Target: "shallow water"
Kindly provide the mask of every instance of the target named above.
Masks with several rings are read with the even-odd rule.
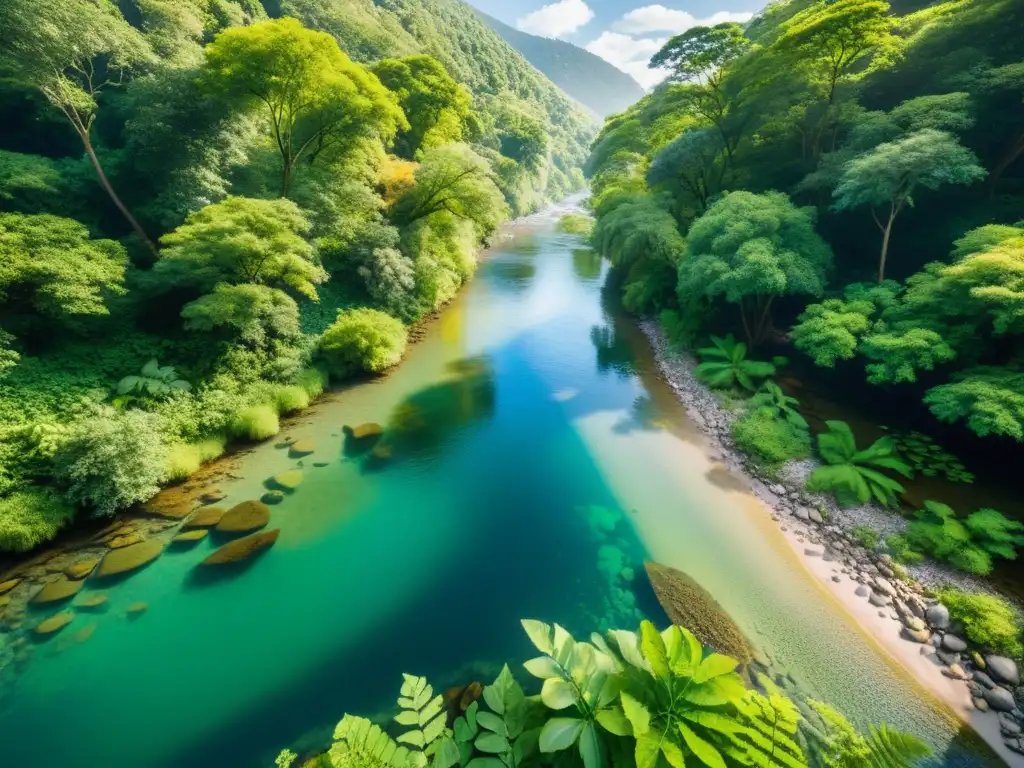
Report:
[[[345,710],[370,715],[391,709],[404,671],[429,676],[436,688],[494,677],[503,662],[516,666],[531,650],[517,623],[522,616],[560,622],[579,634],[611,625],[634,627],[642,616],[666,623],[643,581],[644,557],[677,567],[695,578],[725,606],[775,668],[861,723],[886,721],[927,738],[942,750],[954,734],[949,720],[857,635],[831,597],[807,577],[764,512],[736,479],[715,468],[698,433],[654,371],[650,350],[638,329],[602,302],[603,265],[574,238],[553,233],[556,211],[514,226],[513,237],[494,249],[474,281],[391,376],[337,393],[291,428],[289,435],[315,438],[316,453],[300,461],[267,443],[241,459],[241,478],[221,483],[229,504],[262,495],[268,477],[301,464],[305,482],[272,512],[271,526],[282,530],[276,546],[244,571],[213,583],[197,583],[191,573],[215,543],[167,553],[148,568],[116,585],[86,587],[110,595],[108,612],[78,615],[63,635],[97,625],[89,641],[73,645],[59,638],[35,648],[35,658],[0,705],[0,743],[5,765],[124,768],[267,766],[285,745],[298,751],[324,743]],[[390,461],[346,455],[341,426],[369,421],[389,425]],[[150,609],[133,622],[124,618],[124,607],[141,599]]]

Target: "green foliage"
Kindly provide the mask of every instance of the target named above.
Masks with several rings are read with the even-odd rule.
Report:
[[[228,339],[256,347],[264,347],[274,339],[293,340],[299,335],[299,310],[295,301],[281,290],[262,285],[248,283],[237,285],[218,283],[210,293],[188,304],[182,309],[181,316],[187,330],[205,333],[215,333],[219,331]]]
[[[967,470],[959,459],[936,443],[932,438],[917,431],[904,433],[895,433],[891,435],[899,456],[910,465],[913,470],[927,477],[942,476],[952,482],[973,483],[974,475]]]
[[[880,534],[874,529],[867,525],[860,524],[856,526],[852,529],[851,534],[855,541],[864,548],[872,551],[876,549],[881,542]]]
[[[923,742],[909,734],[898,731],[884,724],[877,726],[871,725],[868,737],[860,734],[841,713],[820,702],[810,700],[809,705],[821,718],[825,726],[824,733],[818,737],[822,747],[821,754],[823,765],[827,768],[910,768],[931,754],[930,748]]]
[[[590,235],[593,229],[594,221],[591,217],[579,214],[568,214],[561,217],[556,228],[560,233],[574,235],[578,235],[586,237]]]
[[[939,599],[949,610],[951,619],[961,622],[964,626],[964,632],[968,639],[982,647],[1012,658],[1020,658],[1024,653],[1024,644],[1022,640],[1022,618],[1011,603],[994,595],[965,592],[951,587],[940,591]]]
[[[880,470],[890,470],[907,477],[911,476],[911,468],[897,456],[895,445],[890,437],[882,437],[866,449],[858,450],[852,430],[844,421],[826,421],[827,431],[818,435],[819,454],[826,464],[815,471],[808,479],[807,488],[814,492],[833,492],[842,505],[866,504],[873,498],[884,506],[894,506],[897,501],[897,495],[904,491],[903,486]]]
[[[423,756],[413,755],[413,759],[420,758],[425,765],[427,756],[434,755],[443,743],[449,751],[454,745],[446,728],[446,716],[441,695],[434,696],[433,689],[425,678],[404,674],[404,680],[398,701],[401,711],[395,718],[396,722],[409,728],[398,737],[398,743],[407,744]]]
[[[346,714],[336,727],[334,733],[334,742],[328,754],[333,768],[421,768],[422,764],[414,761],[413,752],[404,747],[398,746],[380,727],[366,719]]]
[[[1024,372],[1015,369],[990,366],[981,366],[955,375],[952,382],[937,386],[928,391],[924,400],[933,414],[942,421],[948,422],[965,421],[968,428],[980,436],[1001,435],[1009,436],[1020,442],[1024,442]]]
[[[454,724],[455,758],[460,765],[481,768],[487,766],[513,768],[530,761],[536,754],[540,729],[527,727],[530,716],[530,703],[505,664],[495,681],[483,690],[483,701],[489,709],[483,709],[476,700]],[[436,757],[431,765],[447,762]]]
[[[918,371],[933,371],[936,366],[952,361],[956,356],[955,350],[936,332],[921,328],[913,328],[901,332],[873,334],[862,339],[860,349],[868,359],[879,361],[867,365],[868,381],[873,384],[916,382]]]
[[[695,370],[695,375],[711,387],[719,389],[730,389],[738,386],[751,392],[758,389],[759,381],[775,374],[775,368],[771,363],[747,359],[747,345],[734,339],[731,334],[724,338],[711,336],[713,346],[699,349],[698,353],[702,360]]]
[[[0,499],[0,551],[17,552],[26,552],[54,538],[64,526],[70,522],[73,516],[73,509],[53,490],[45,488],[34,488],[29,490],[19,491]]]
[[[130,375],[121,379],[116,388],[113,403],[116,407],[126,407],[130,405],[145,406],[179,392],[191,390],[189,382],[179,378],[176,369],[172,366],[160,366],[155,357],[144,365],[138,375]]]
[[[924,561],[924,555],[915,548],[906,536],[898,534],[886,536],[885,545],[888,552],[898,563],[909,564],[915,564]]]
[[[310,402],[310,398],[305,389],[297,385],[277,387],[274,391],[274,401],[276,409],[280,415],[285,415],[295,413],[309,406]]]
[[[184,480],[196,473],[204,463],[211,461],[223,455],[225,448],[225,440],[221,438],[211,438],[197,443],[187,444],[181,443],[168,446],[167,469],[167,479],[171,482],[176,482]]]
[[[750,409],[766,415],[774,419],[783,420],[795,428],[806,431],[809,426],[798,410],[799,402],[796,398],[786,395],[783,391],[774,381],[766,380],[750,400],[749,405]],[[774,365],[780,366],[785,365],[785,358],[775,358]]]
[[[102,407],[93,416],[75,424],[71,433],[54,458],[56,478],[66,487],[67,499],[91,509],[96,515],[112,515],[136,503],[148,500],[158,492],[161,484],[167,480],[168,455],[166,447],[159,433],[160,421],[155,415],[138,410],[119,411]]]
[[[984,576],[992,571],[992,557],[998,557],[1013,560],[1017,558],[1017,548],[1024,546],[1024,524],[1010,520],[996,510],[990,509],[977,510],[961,521],[949,506],[933,501],[924,501],[924,507],[907,529],[906,538],[911,546],[936,558],[947,561],[956,568]]]
[[[311,401],[319,397],[323,392],[328,382],[328,377],[324,372],[316,368],[308,368],[300,372],[296,379],[296,383],[305,393]]]
[[[278,414],[274,406],[263,404],[248,407],[235,414],[230,425],[230,431],[233,436],[238,438],[255,441],[265,440],[277,434],[280,429]]]
[[[320,352],[332,376],[343,379],[360,373],[379,373],[398,364],[404,354],[407,342],[407,331],[401,322],[380,311],[369,309],[356,309],[338,312],[337,320],[321,337]]]
[[[747,454],[758,458],[770,464],[777,464],[796,458],[805,458],[811,454],[811,438],[806,426],[800,427],[789,421],[774,416],[762,409],[749,411],[731,424],[732,437],[738,448]]]
[[[726,22],[710,27],[696,26],[672,38],[655,54],[650,63],[650,67],[665,67],[671,70],[671,78],[677,81],[702,83],[719,76],[723,67],[743,53],[751,42],[744,36],[741,25],[731,22]]]
[[[821,303],[809,305],[799,317],[799,323],[792,329],[790,337],[796,347],[810,356],[818,366],[831,368],[840,360],[849,360],[855,357],[860,340],[871,328],[870,318],[875,309],[869,301],[844,301],[840,299],[828,299]]]

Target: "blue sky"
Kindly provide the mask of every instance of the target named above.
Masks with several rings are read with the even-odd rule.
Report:
[[[648,69],[647,62],[669,37],[693,26],[729,21],[746,21],[764,5],[764,0],[654,0],[648,3],[641,0],[467,0],[470,4],[499,19],[524,31],[543,36],[563,39],[593,52],[632,76],[647,89],[663,80],[664,73]]]

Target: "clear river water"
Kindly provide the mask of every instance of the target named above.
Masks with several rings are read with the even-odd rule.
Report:
[[[95,623],[89,642],[44,645],[0,705],[0,750],[4,764],[21,768],[194,768],[270,766],[280,748],[304,749],[326,744],[334,724],[346,711],[372,716],[392,708],[404,672],[427,675],[438,689],[473,680],[490,681],[505,661],[515,668],[532,654],[518,622],[523,616],[561,623],[578,634],[613,626],[635,628],[641,617],[667,623],[645,582],[643,561],[649,558],[689,573],[723,605],[777,671],[862,724],[883,720],[930,740],[945,765],[973,762],[958,749],[947,750],[957,725],[858,634],[834,600],[806,574],[758,501],[708,457],[707,446],[657,372],[647,340],[602,292],[607,267],[575,237],[555,233],[558,208],[517,223],[489,254],[473,282],[410,349],[406,362],[390,375],[331,395],[288,428],[285,435],[315,439],[316,453],[298,461],[268,442],[239,457],[234,478],[219,481],[228,505],[262,495],[266,478],[301,465],[304,483],[272,511],[271,527],[282,530],[276,546],[241,573],[217,582],[198,583],[191,574],[215,543],[166,553],[152,565],[116,585],[86,585],[109,596],[109,611],[78,616],[65,633]],[[393,455],[385,462],[345,454],[342,426],[371,421],[388,426]],[[150,606],[137,620],[125,619],[124,608],[139,600]]]

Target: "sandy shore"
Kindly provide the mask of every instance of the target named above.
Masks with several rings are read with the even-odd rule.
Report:
[[[1001,729],[1001,720],[995,712],[979,710],[966,680],[948,675],[957,673],[935,656],[933,643],[917,643],[903,637],[904,619],[911,619],[908,605],[919,612],[929,604],[919,582],[901,583],[874,554],[860,548],[839,526],[828,524],[801,489],[790,483],[772,483],[753,474],[745,457],[735,450],[727,436],[732,415],[723,411],[714,395],[692,376],[693,360],[670,350],[656,323],[642,322],[642,329],[652,343],[661,372],[708,440],[712,454],[734,473],[743,477],[778,527],[808,577],[833,596],[855,628],[881,653],[885,655],[922,688],[960,720],[969,725],[1007,765],[1024,768],[1024,756],[1010,749]],[[895,587],[886,605],[875,605],[867,600],[877,581],[883,590]],[[962,666],[969,671],[971,663],[964,658]]]

